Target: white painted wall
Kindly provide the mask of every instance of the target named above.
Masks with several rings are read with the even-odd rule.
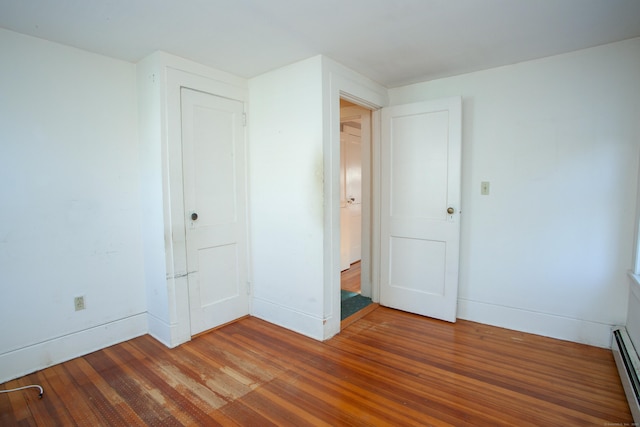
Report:
[[[166,218],[181,211],[171,204],[169,188],[180,185],[171,158],[180,147],[168,143],[177,104],[165,105],[183,82],[229,93],[244,93],[244,81],[176,58],[160,57],[135,65],[0,29],[0,201],[0,266],[2,270],[0,312],[0,382],[147,332],[147,303],[168,346],[185,337],[184,298],[173,279],[182,277],[173,255],[175,223]],[[640,139],[640,88],[636,71],[640,68],[640,38],[574,53],[390,90],[391,104],[463,95],[463,212],[459,317],[600,346],[609,346],[609,326],[626,322],[627,290],[626,273],[632,262],[638,147]],[[372,106],[387,104],[385,90],[328,59],[315,57],[249,80],[249,151],[254,315],[318,339],[328,338],[340,328],[335,312],[339,297],[337,197],[339,93],[348,92]],[[86,297],[87,310],[74,312],[73,296]],[[491,195],[480,196],[480,181],[491,181]],[[157,89],[154,70],[161,70],[162,90]],[[165,72],[170,68],[178,72],[168,84]],[[177,336],[169,329],[179,325]]]
[[[628,284],[626,275],[632,264],[638,152],[640,141],[640,38],[548,58],[390,90],[391,105],[458,95],[463,96],[463,194],[459,308],[460,318],[606,347],[610,346],[610,327],[626,323]],[[480,196],[481,181],[490,181],[491,195]]]
[[[317,339],[327,339],[340,331],[340,273],[339,260],[340,234],[339,207],[340,97],[342,92],[370,106],[384,105],[387,100],[385,88],[325,57],[317,56],[273,71],[249,80],[249,176],[253,288],[254,292],[252,311],[253,315]]]
[[[253,315],[317,339],[323,338],[323,234],[324,230],[323,201],[323,139],[322,78],[321,57],[315,57],[265,74],[249,80],[249,187],[251,244],[253,280]]]
[[[0,29],[0,201],[0,272],[0,382],[145,333],[147,328],[143,279],[136,90],[136,69],[132,64]],[[86,309],[75,313],[73,299],[81,294],[86,300]]]

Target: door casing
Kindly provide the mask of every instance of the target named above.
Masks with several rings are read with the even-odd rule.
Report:
[[[246,103],[248,99],[248,90],[242,80],[235,81],[225,74],[208,76],[193,73],[180,69],[176,66],[165,67],[166,76],[161,74],[160,84],[164,84],[166,88],[165,100],[166,116],[161,119],[166,121],[166,133],[161,133],[162,143],[165,148],[162,153],[163,185],[162,201],[165,233],[165,243],[166,295],[162,296],[166,301],[168,323],[161,319],[152,319],[154,335],[171,348],[191,339],[190,311],[189,306],[187,255],[185,233],[187,223],[184,201],[181,131],[182,133],[181,92],[183,87]],[[249,281],[251,281],[250,270],[248,270]]]

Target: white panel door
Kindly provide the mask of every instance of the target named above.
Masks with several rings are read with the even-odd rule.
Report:
[[[396,106],[382,109],[381,162],[381,264],[380,303],[385,306],[453,322],[456,320],[458,279],[460,222],[461,98]]]
[[[360,129],[355,129],[345,126],[344,139],[345,187],[347,210],[348,213],[347,218],[349,238],[349,263],[352,264],[361,260],[362,244],[362,149],[360,134]]]
[[[346,185],[346,158],[345,133],[341,131],[340,138],[340,228],[340,267],[341,271],[349,269],[351,263],[350,261],[351,235],[349,223],[349,211],[346,196],[347,192]]]
[[[247,274],[245,152],[243,114],[244,106],[242,102],[184,88],[181,92],[184,193],[188,278],[191,325],[191,335],[197,334],[249,314],[249,302]]]
[[[360,133],[360,129],[344,125],[341,132],[340,171],[340,188],[341,216],[340,220],[341,234],[341,271],[348,269],[351,264],[361,260],[362,246],[362,148]],[[359,116],[357,122],[352,122],[359,126]]]

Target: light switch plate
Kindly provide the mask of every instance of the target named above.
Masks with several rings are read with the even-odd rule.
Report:
[[[484,181],[482,182],[481,183],[481,195],[489,195],[490,193],[490,184],[488,181]]]

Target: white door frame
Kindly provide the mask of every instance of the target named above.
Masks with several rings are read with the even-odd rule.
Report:
[[[358,106],[354,107],[341,107],[341,121],[345,118],[356,116],[360,117],[361,128],[359,137],[362,149],[360,158],[362,179],[361,184],[361,195],[360,199],[361,207],[361,238],[359,243],[362,249],[361,266],[361,290],[363,296],[371,297],[372,293],[371,268],[371,225],[372,216],[371,201],[373,200],[372,187],[371,152],[372,146],[371,142],[372,138],[371,119],[372,111],[368,108]],[[362,118],[366,109],[368,118]],[[345,200],[341,200],[341,208],[345,202]],[[345,234],[341,231],[341,237]],[[341,157],[343,153],[341,150]]]
[[[340,97],[362,107],[372,110],[372,133],[371,137],[372,155],[371,181],[372,211],[371,231],[372,299],[377,302],[379,293],[379,198],[377,194],[379,187],[380,159],[379,154],[380,114],[378,110],[388,104],[386,89],[325,58],[325,75],[328,91],[325,95],[325,107],[329,114],[329,122],[326,130],[329,137],[325,140],[324,161],[324,177],[325,218],[324,225],[325,241],[324,250],[325,262],[323,271],[325,275],[324,288],[325,303],[324,308],[324,339],[328,339],[340,332],[340,158]]]
[[[162,142],[166,149],[163,155],[163,196],[165,231],[165,253],[167,277],[168,308],[170,315],[170,324],[164,326],[169,328],[169,336],[162,341],[173,347],[191,340],[191,331],[188,286],[187,256],[185,234],[186,228],[183,187],[182,137],[181,91],[183,87],[246,103],[248,99],[246,88],[241,87],[166,66],[166,140]],[[250,270],[248,276],[250,281]]]
[[[352,96],[351,94],[341,91],[338,101],[338,116],[340,116],[340,98],[353,103],[371,112],[371,128],[368,155],[363,154],[362,163],[362,231],[362,269],[370,269],[371,274],[361,273],[361,277],[370,278],[370,283],[360,285],[370,291],[370,296],[373,302],[378,302],[380,285],[379,277],[380,257],[380,189],[379,185],[380,179],[380,106],[372,105]],[[340,275],[341,271],[339,262],[337,268],[338,277],[337,288],[333,287],[339,298],[341,285]],[[340,121],[338,117],[337,129],[338,133],[338,169],[340,166]],[[340,254],[340,223],[338,220],[338,239],[334,246],[337,250],[338,258]],[[336,316],[340,320],[341,310],[340,299],[336,308]],[[337,193],[338,200],[337,207],[340,216],[340,192]],[[366,197],[370,202],[365,204]]]

